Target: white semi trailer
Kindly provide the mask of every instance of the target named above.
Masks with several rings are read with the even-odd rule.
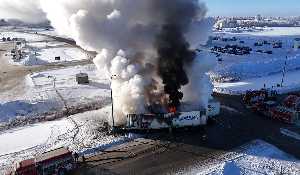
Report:
[[[182,112],[178,112],[162,114],[131,114],[127,115],[127,122],[125,128],[125,129],[140,130],[159,129],[174,128],[195,127],[199,126],[203,126],[207,124],[208,118],[214,117],[220,114],[220,104],[219,102],[215,100],[210,100],[207,108],[197,111]]]

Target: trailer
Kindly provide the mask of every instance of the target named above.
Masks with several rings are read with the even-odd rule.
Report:
[[[127,117],[127,122],[125,127],[123,128],[126,130],[155,130],[172,128],[176,128],[193,127],[202,126],[207,124],[207,120],[208,118],[206,114],[206,110],[201,110],[201,111],[179,112],[170,113],[162,114],[128,114]]]
[[[75,166],[75,161],[73,157],[73,153],[66,148],[62,147],[37,155],[35,158],[33,158],[21,161],[16,163],[13,171],[7,172],[7,174],[12,175],[38,175],[57,174],[66,174],[72,170]]]

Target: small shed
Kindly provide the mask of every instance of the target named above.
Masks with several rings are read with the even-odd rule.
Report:
[[[56,56],[55,59],[57,61],[61,60],[61,57],[60,56]]]
[[[76,80],[78,84],[89,84],[89,77],[87,73],[78,73],[80,74],[76,74]]]

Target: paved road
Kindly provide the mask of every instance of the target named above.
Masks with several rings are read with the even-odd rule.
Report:
[[[235,112],[223,109],[217,123],[206,128],[207,140],[203,142],[202,137],[203,132],[201,130],[183,131],[178,131],[171,136],[166,132],[145,136],[146,140],[138,141],[134,141],[111,149],[106,152],[97,155],[88,159],[86,164],[74,174],[105,174],[158,174],[174,172],[178,172],[181,168],[185,168],[197,162],[201,162],[205,163],[210,162],[220,155],[234,149],[255,139],[262,139],[278,147],[284,151],[293,155],[300,159],[300,148],[299,150],[300,141],[284,136],[280,132],[280,128],[289,128],[292,126],[275,121],[270,120],[249,111],[242,105],[240,96],[217,95],[218,99],[227,106],[235,109],[240,112]]]

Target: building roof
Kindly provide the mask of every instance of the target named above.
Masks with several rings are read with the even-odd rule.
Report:
[[[63,155],[70,153],[71,153],[67,148],[63,147],[59,148],[57,148],[57,149],[42,153],[42,154],[37,156],[36,159],[36,161],[37,163],[42,162],[46,160],[47,160]]]
[[[88,77],[88,74],[86,73],[80,73],[76,74],[76,77]]]

